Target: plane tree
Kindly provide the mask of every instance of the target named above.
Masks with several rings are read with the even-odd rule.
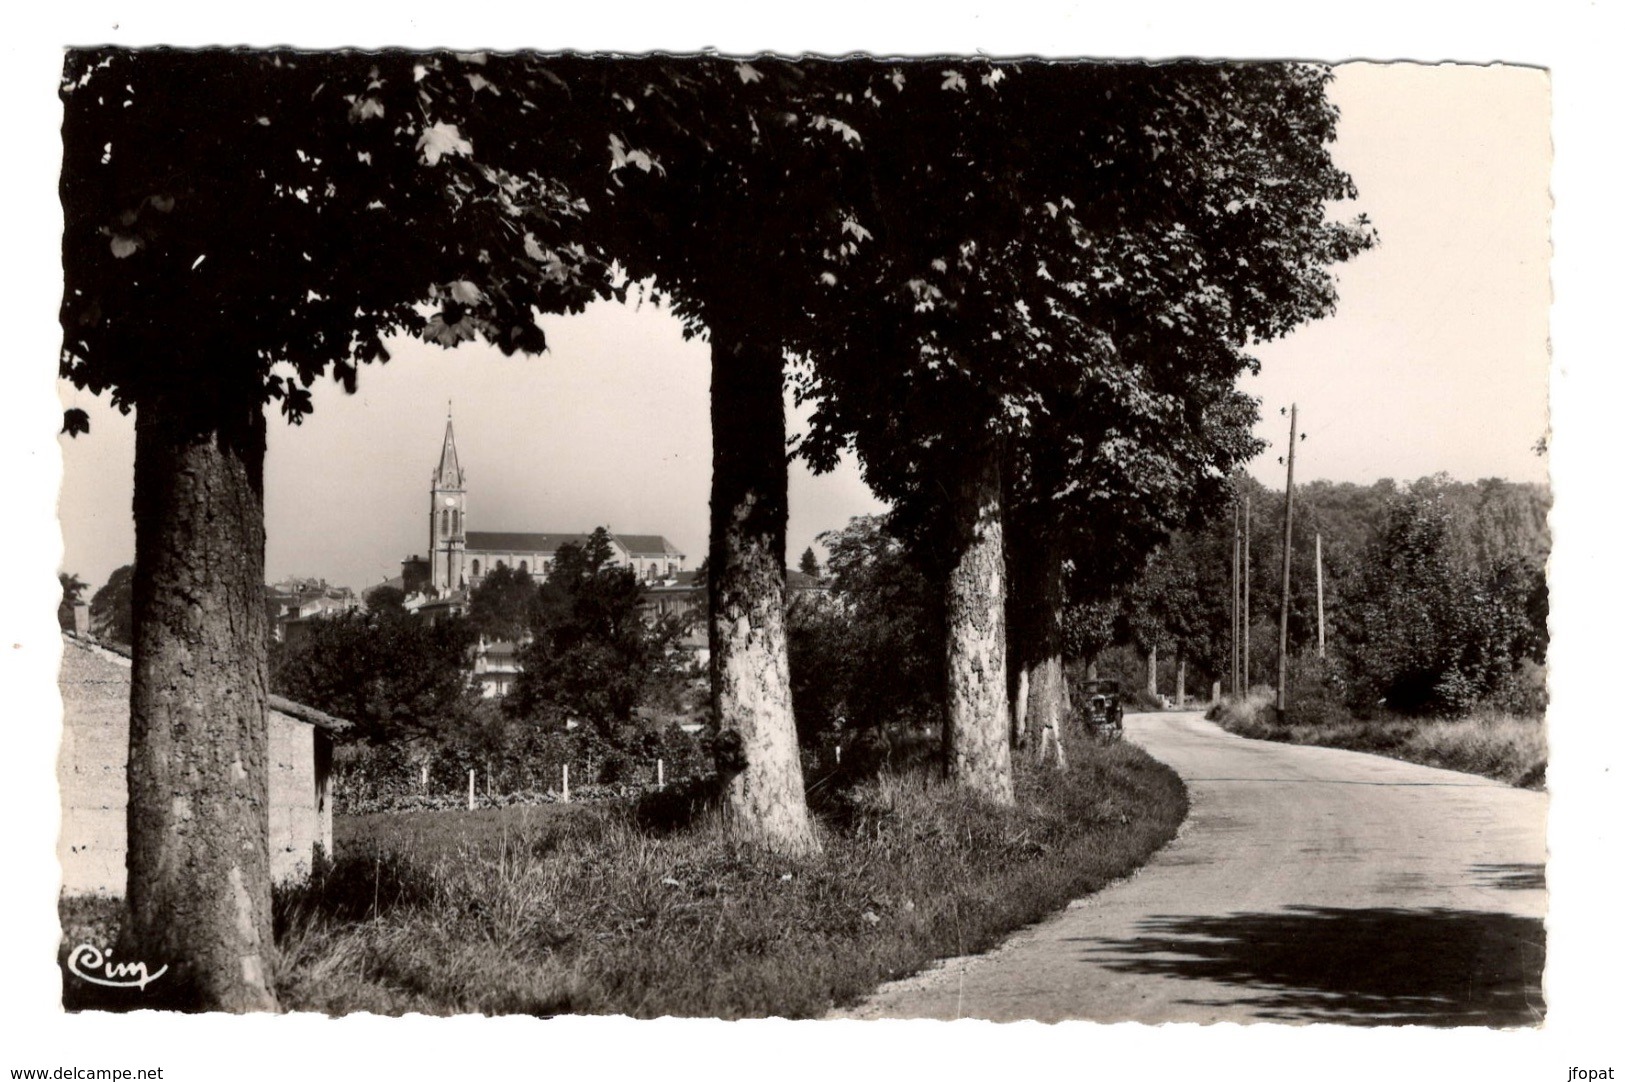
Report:
[[[1223,506],[1223,471],[1257,449],[1250,432],[1256,405],[1227,381],[1214,381],[1207,387],[1184,387],[1154,423],[1144,418],[1145,432],[1097,395],[1054,400],[1029,435],[1015,443],[1006,472],[1010,479],[1009,613],[1012,701],[1024,679],[1026,713],[1013,716],[1013,741],[1020,746],[1030,731],[1059,728],[1071,710],[1064,670],[1067,606],[1098,604],[1116,597],[1175,531],[1200,522],[1214,506]]]
[[[949,599],[949,703],[945,729],[948,771],[993,799],[1009,799],[1007,683],[1004,658],[1005,518],[1013,463],[1041,527],[1051,520],[1052,503],[1128,497],[1144,508],[1171,497],[1194,500],[1201,480],[1251,452],[1244,435],[1247,407],[1227,389],[1249,364],[1244,348],[1330,310],[1336,295],[1328,267],[1372,242],[1365,222],[1329,222],[1325,204],[1353,195],[1352,184],[1328,157],[1336,113],[1324,98],[1327,70],[1305,65],[1134,65],[990,64],[897,83],[907,102],[882,114],[899,123],[883,132],[892,172],[876,184],[875,244],[832,285],[825,303],[848,314],[831,326],[862,329],[820,351],[805,393],[820,400],[808,449],[815,465],[829,465],[844,445],[856,448],[870,484],[920,522],[921,548],[946,576]],[[1091,520],[1086,513],[1032,534],[1022,554],[1055,582],[1053,545]],[[1053,586],[1039,591],[1033,622],[1059,628],[1059,604]],[[1044,457],[1065,465],[1055,476],[1021,471]],[[1056,440],[1074,445],[1070,454],[1033,450]],[[1082,427],[1064,420],[1069,412],[1087,415]]]
[[[855,110],[852,92],[870,66],[766,57],[751,59],[649,57],[545,61],[546,70],[567,82],[574,100],[600,102],[606,132],[602,192],[594,197],[601,238],[631,282],[644,283],[682,320],[686,334],[710,341],[713,462],[707,575],[712,696],[729,778],[725,803],[730,819],[743,834],[782,851],[806,851],[817,847],[807,811],[793,712],[785,620],[788,457],[784,396],[787,350],[819,333],[805,301],[832,264],[866,235],[848,208],[868,147],[846,116]]]
[[[70,51],[61,83],[64,157],[59,190],[64,213],[61,376],[135,414],[133,625],[125,956],[171,967],[163,989],[179,1007],[234,1010],[275,1008],[270,976],[263,478],[266,406],[273,402],[294,423],[310,411],[312,381],[328,373],[353,391],[359,364],[387,360],[384,337],[405,331],[448,346],[481,335],[508,352],[545,347],[533,313],[576,309],[603,289],[605,266],[574,240],[585,207],[553,173],[514,174],[482,162],[470,133],[512,100],[494,93],[482,56],[102,49]],[[83,412],[69,410],[63,428],[74,435],[89,428]],[[568,132],[554,152],[568,163]]]

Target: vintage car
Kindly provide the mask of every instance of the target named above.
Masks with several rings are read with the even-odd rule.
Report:
[[[1113,740],[1120,738],[1123,730],[1123,709],[1119,684],[1114,680],[1093,680],[1084,682],[1079,689],[1081,693],[1080,715],[1083,723],[1090,732],[1104,739]]]

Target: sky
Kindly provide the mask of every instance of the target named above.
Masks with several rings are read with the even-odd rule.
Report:
[[[1340,67],[1330,93],[1342,112],[1334,157],[1355,178],[1359,199],[1331,210],[1339,218],[1363,212],[1375,222],[1381,243],[1339,269],[1338,313],[1255,349],[1263,368],[1241,386],[1262,400],[1259,433],[1274,444],[1250,468],[1268,486],[1284,485],[1285,406],[1300,407],[1299,478],[1361,482],[1448,472],[1461,479],[1545,480],[1547,462],[1531,449],[1547,430],[1549,90],[1545,74],[1534,68],[1351,64]],[[653,304],[603,302],[581,314],[544,320],[550,350],[538,357],[505,358],[489,347],[469,344],[450,352],[408,339],[395,341],[390,364],[364,368],[353,397],[328,380],[315,386],[315,413],[297,428],[272,418],[267,459],[267,577],[313,576],[361,590],[399,573],[400,560],[426,547],[428,486],[450,408],[469,489],[469,529],[568,532],[607,526],[613,531],[664,534],[696,564],[706,551],[710,458],[707,343],[684,339],[675,317]],[[91,413],[91,435],[63,440],[63,567],[95,586],[131,557],[132,423],[97,398],[62,384],[64,401]],[[852,516],[883,511],[850,459],[829,476],[815,477],[799,461],[792,468],[788,549],[792,561],[823,532],[843,527]],[[792,431],[805,413],[791,407]]]

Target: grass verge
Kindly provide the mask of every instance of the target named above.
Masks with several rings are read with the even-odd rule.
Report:
[[[307,886],[277,892],[277,985],[284,1008],[323,1012],[592,1014],[810,1018],[857,1001],[883,981],[915,972],[937,958],[989,949],[1015,930],[1132,871],[1172,837],[1187,810],[1178,776],[1130,745],[1101,746],[1080,738],[1069,745],[1071,768],[1065,774],[1024,762],[1017,769],[1018,805],[1001,809],[968,798],[922,769],[879,775],[846,787],[813,787],[823,852],[801,860],[774,856],[740,840],[711,815],[677,831],[643,826],[632,810],[602,807],[490,829],[448,847],[443,831],[407,833],[391,848],[375,823]]]
[[[1289,716],[1285,725],[1273,718],[1273,691],[1256,691],[1243,700],[1227,700],[1214,707],[1207,716],[1229,732],[1251,738],[1369,752],[1416,763],[1480,775],[1523,788],[1544,789],[1548,746],[1543,719],[1490,710],[1450,719],[1383,716],[1366,719],[1343,717],[1298,721]]]

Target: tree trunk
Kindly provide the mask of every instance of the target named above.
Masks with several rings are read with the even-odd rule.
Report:
[[[1158,692],[1157,670],[1158,666],[1158,654],[1157,647],[1153,645],[1148,652],[1146,691],[1153,697],[1157,697]]]
[[[133,592],[135,635],[131,694],[127,824],[127,911],[121,953],[127,962],[170,967],[146,994],[182,1009],[237,1011],[277,1009],[269,973],[272,945],[268,783],[267,618],[264,598],[263,413],[255,394],[230,405],[216,399],[203,408],[161,397],[138,405],[134,508],[136,551]]]
[[[1011,653],[1010,664],[1018,686],[1024,678],[1027,690],[1025,717],[1016,717],[1016,746],[1023,746],[1030,731],[1042,735],[1046,727],[1058,731],[1068,714],[1069,705],[1062,658],[1064,640],[1063,617],[1063,561],[1060,548],[1040,531],[1011,531],[1009,569],[1011,597],[1006,609],[1011,623],[1008,639]]]
[[[1178,709],[1184,709],[1186,697],[1185,688],[1185,671],[1184,648],[1183,642],[1176,644],[1176,687],[1175,702]]]
[[[1000,459],[991,445],[969,452],[951,488],[955,556],[947,582],[947,715],[944,727],[945,768],[949,778],[996,803],[1014,803],[1011,769],[1009,707],[1005,652],[1005,568],[1002,532]]]
[[[708,587],[710,604],[709,630],[713,703],[721,731],[737,740],[739,770],[728,784],[727,805],[732,822],[747,834],[780,851],[803,852],[817,849],[808,814],[791,698],[785,617],[785,560],[788,472],[781,349],[752,340],[742,327],[711,325],[713,460]]]

